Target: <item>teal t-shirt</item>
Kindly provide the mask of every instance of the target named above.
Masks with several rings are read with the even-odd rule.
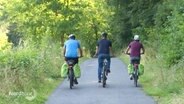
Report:
[[[67,40],[64,44],[65,50],[66,48],[65,57],[73,58],[77,58],[78,56],[78,48],[80,48],[80,45],[78,41],[73,39],[71,39]]]

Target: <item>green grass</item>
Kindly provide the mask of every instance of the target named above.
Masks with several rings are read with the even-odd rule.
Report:
[[[43,45],[44,47],[36,48],[33,46],[34,47],[19,48],[5,52],[0,52],[0,82],[4,82],[0,84],[0,104],[41,104],[45,103],[49,96],[58,86],[64,80],[60,77],[60,73],[61,67],[64,62],[64,57],[60,57],[61,51],[60,46],[56,44],[48,44],[52,46],[45,47],[47,45]],[[82,62],[88,58],[86,57],[82,58],[81,57],[79,62]]]
[[[0,98],[1,100],[0,104],[44,104],[48,97],[54,90],[58,85],[58,84],[62,82],[62,79],[60,78],[56,79],[53,79],[49,81],[45,81],[45,82],[40,84],[38,87],[28,91],[23,91],[19,90],[18,92],[18,90],[13,92],[8,92],[10,93],[6,95],[2,95],[1,93]]]
[[[47,99],[47,98],[57,86],[61,83],[63,79],[61,78],[60,77],[60,69],[63,62],[63,60],[60,56],[60,49],[59,45],[55,44],[54,43],[54,47],[52,46],[44,48],[45,47],[36,48],[31,46],[16,48],[15,50],[11,50],[6,52],[0,52],[0,82],[4,82],[0,84],[0,104],[43,104]],[[35,95],[35,97],[31,96]]]
[[[164,61],[159,57],[151,57],[154,55],[148,55],[151,54],[155,54],[151,51],[150,53],[148,48],[147,53],[149,53],[142,56],[141,63],[145,66],[145,70],[144,75],[141,76],[139,80],[143,87],[143,89],[147,95],[152,96],[158,104],[184,104],[183,94],[184,78],[183,74],[184,72],[183,68],[184,62],[182,61],[174,66],[169,68],[164,65]],[[120,59],[121,58],[125,64],[129,64],[129,57],[126,55],[121,55]]]
[[[34,47],[29,48],[19,49],[12,51],[4,53],[0,51],[0,81],[4,83],[0,83],[0,104],[42,104],[46,101],[48,97],[60,83],[62,83],[63,78],[60,78],[60,69],[62,64],[64,63],[63,58],[60,57],[60,50],[59,46],[53,46],[55,47],[37,49],[33,48]],[[163,63],[162,59],[154,57],[150,57],[148,53],[142,57],[141,63],[145,66],[145,73],[140,78],[140,82],[143,86],[143,90],[149,95],[154,97],[158,104],[175,104],[174,102],[181,102],[176,104],[182,104],[183,100],[183,93],[184,79],[183,72],[184,74],[183,68],[184,62],[181,61],[176,65],[170,68],[166,68]],[[125,55],[121,55],[120,58],[127,64],[129,64],[129,56]],[[89,57],[84,57],[80,59],[81,63]],[[33,94],[36,97],[32,97]]]

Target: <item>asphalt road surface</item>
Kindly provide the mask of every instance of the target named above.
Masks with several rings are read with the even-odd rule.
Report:
[[[128,75],[127,73],[127,69],[125,65],[122,61],[117,58],[112,58],[111,61],[111,73],[108,75],[107,84],[105,88],[102,87],[102,83],[98,83],[97,72],[98,62],[97,64],[97,59],[90,59],[84,62],[80,65],[81,67],[82,74],[80,78],[78,80],[79,84],[74,86],[73,90],[69,88],[69,82],[67,79],[60,85],[58,87],[49,97],[45,104],[156,104],[156,103],[152,97],[146,95],[143,91],[140,84],[138,84],[138,88],[134,86],[133,81],[130,80]]]

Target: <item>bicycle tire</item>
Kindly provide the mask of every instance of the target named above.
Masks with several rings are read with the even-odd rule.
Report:
[[[134,74],[134,84],[137,88],[138,84],[137,85],[138,82],[138,76],[137,72],[138,74],[138,69],[133,70],[135,71]]]
[[[71,90],[73,88],[74,76],[73,69],[71,69],[73,68],[69,69],[69,73],[70,85],[69,84]]]
[[[104,66],[103,70],[102,79],[102,86],[105,87],[106,85],[106,70]]]

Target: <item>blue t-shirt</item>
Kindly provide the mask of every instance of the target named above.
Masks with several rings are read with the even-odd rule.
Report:
[[[78,57],[78,48],[80,48],[80,45],[78,41],[73,39],[71,39],[67,40],[64,44],[65,50],[66,48],[65,57],[76,58]]]
[[[108,48],[112,47],[112,45],[111,41],[110,41],[106,39],[102,39],[98,41],[97,46],[99,47],[98,54],[110,54],[110,49]]]

